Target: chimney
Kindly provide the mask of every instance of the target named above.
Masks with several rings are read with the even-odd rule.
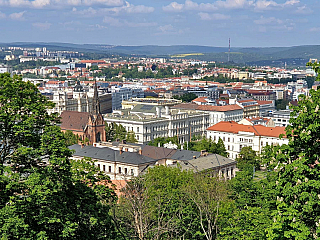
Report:
[[[119,151],[120,156],[123,152],[123,147],[120,147],[119,150]]]
[[[206,150],[201,150],[201,155],[202,157],[207,155],[207,154]]]
[[[193,156],[193,159],[196,159],[196,156]]]
[[[96,147],[98,145],[95,143],[94,142],[93,147]]]
[[[82,142],[81,147],[81,148],[85,148],[83,147],[85,146]]]
[[[139,151],[139,155],[142,155],[142,149],[140,147]]]
[[[128,148],[125,148],[125,152],[128,152]]]

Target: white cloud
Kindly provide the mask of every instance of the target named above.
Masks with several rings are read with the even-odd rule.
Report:
[[[27,11],[22,11],[24,12],[13,13],[9,15],[9,19],[10,18],[14,20],[24,20],[24,13]]]
[[[273,7],[279,6],[277,5],[279,4],[274,1],[258,0],[255,4],[255,10],[261,11],[264,10],[269,10]]]
[[[0,19],[6,18],[6,14],[1,12],[0,10]]]
[[[121,6],[125,3],[124,2],[123,0],[31,0],[33,1],[25,0],[0,0],[0,5],[2,5],[12,7],[20,7],[41,8],[46,7],[77,6],[88,6],[99,5],[111,7]]]
[[[309,14],[313,13],[313,10],[309,8],[305,5],[303,6],[298,7],[296,11],[295,12],[295,13],[300,14]]]
[[[185,3],[179,4],[181,3],[173,2],[165,6],[163,6],[163,10],[169,12],[176,12],[191,11],[191,10],[195,11],[206,12],[213,11],[221,9],[239,9],[250,8],[256,11],[261,11],[275,9],[279,10],[284,8],[289,7],[295,6],[300,4],[300,0],[288,0],[284,3],[280,4],[273,0],[218,0],[212,3],[197,3],[190,0],[185,0]]]
[[[176,2],[172,2],[168,5],[163,7],[163,10],[169,12],[181,12],[184,8],[184,4],[180,4]]]
[[[128,27],[148,27],[155,26],[158,24],[154,22],[130,22],[126,20],[124,20],[109,16],[105,16],[103,20],[103,22],[109,24],[110,26],[119,27],[127,26]]]
[[[99,4],[109,6],[120,6],[124,4],[123,0],[83,0],[81,1],[82,5],[95,5]]]
[[[259,0],[254,4],[256,12],[257,11],[262,11],[266,10],[277,9],[278,10],[283,9],[287,7],[292,7],[292,6],[300,4],[300,1],[298,0],[288,0],[284,3],[283,4],[279,4],[276,2],[272,0]]]
[[[283,21],[274,17],[265,18],[262,16],[261,15],[260,19],[254,20],[254,23],[260,25],[276,24],[282,24],[283,22]]]
[[[309,31],[312,32],[320,32],[320,27],[312,27],[314,28],[310,28]]]
[[[221,13],[210,14],[201,12],[197,14],[200,16],[201,20],[225,20],[230,19],[230,16],[229,15],[219,14]]]
[[[254,1],[242,0],[228,0],[224,1],[218,0],[220,1],[216,1],[216,5],[217,7],[226,8],[244,8],[253,5]]]
[[[157,28],[162,32],[167,32],[175,30],[174,29],[174,27],[170,24],[166,25],[160,26]]]
[[[126,1],[124,6],[116,7],[108,9],[103,9],[107,12],[112,12],[116,14],[118,14],[122,12],[129,13],[150,13],[154,11],[154,9],[155,8],[142,5],[138,5],[136,6]]]
[[[42,23],[40,22],[36,22],[31,24],[33,25],[33,26],[40,29],[41,30],[48,30],[51,26],[53,24],[46,22]]]
[[[212,3],[201,3],[199,4],[190,0],[186,0],[184,4],[180,4],[176,2],[172,2],[168,5],[163,7],[163,10],[169,12],[173,12],[192,11],[214,11],[219,9]]]

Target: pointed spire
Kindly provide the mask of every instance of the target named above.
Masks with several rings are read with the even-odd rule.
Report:
[[[92,101],[92,113],[93,115],[97,115],[100,114],[100,105],[98,93],[96,79],[94,82],[94,95]]]

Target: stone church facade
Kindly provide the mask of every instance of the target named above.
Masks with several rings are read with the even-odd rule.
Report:
[[[92,102],[92,107],[90,113],[86,112],[68,111],[64,111],[60,116],[61,120],[61,130],[65,132],[65,131],[69,130],[73,132],[73,134],[78,135],[81,142],[85,142],[87,140],[90,145],[97,142],[106,141],[105,123],[102,115],[100,109],[100,105],[98,93],[97,89],[97,85],[95,84],[94,94]]]

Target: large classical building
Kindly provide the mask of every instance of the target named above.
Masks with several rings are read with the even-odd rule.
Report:
[[[94,143],[102,141],[106,141],[105,123],[100,109],[100,103],[96,84],[95,83],[94,93],[91,110],[90,112],[67,111],[63,111],[61,115],[60,114],[61,120],[61,131],[71,130],[74,134],[79,136],[79,140],[83,142],[87,142],[92,145]]]
[[[220,137],[223,141],[230,158],[232,159],[236,159],[242,148],[250,146],[254,150],[261,154],[262,148],[268,145],[278,145],[287,144],[288,140],[285,136],[285,127],[268,127],[260,125],[245,125],[236,123],[236,122],[229,121],[227,122],[220,122],[212,126],[207,129],[207,137],[212,139],[217,142]],[[279,138],[280,135],[283,135],[283,137]]]
[[[143,144],[153,140],[159,137],[172,137],[177,136],[180,143],[190,141],[192,137],[205,135],[205,130],[210,126],[209,117],[209,113],[190,110],[169,109],[168,105],[164,107],[160,106],[139,104],[132,109],[124,109],[115,111],[111,114],[105,114],[104,120],[108,123],[115,123],[120,124],[125,127],[126,130],[135,132],[135,136],[138,141],[138,143]]]

